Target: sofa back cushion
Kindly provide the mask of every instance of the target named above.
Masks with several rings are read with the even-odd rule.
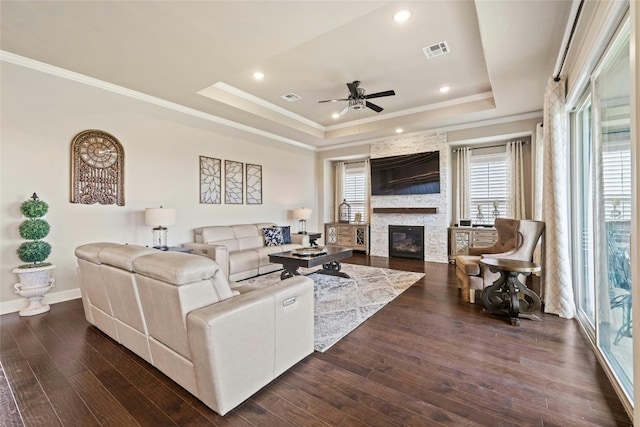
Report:
[[[261,232],[255,224],[246,224],[242,225],[236,225],[232,226],[235,236],[238,242],[238,250],[244,250],[262,247],[264,246],[263,240]]]
[[[190,354],[186,330],[186,316],[193,310],[230,298],[234,295],[218,264],[208,258],[175,252],[160,252],[138,258],[134,262],[141,301],[150,336],[190,360]]]

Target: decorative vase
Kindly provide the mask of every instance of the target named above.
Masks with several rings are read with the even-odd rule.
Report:
[[[29,305],[25,308],[19,311],[19,316],[30,316],[40,314],[50,310],[50,306],[41,302],[45,294],[54,287],[55,278],[50,278],[51,271],[57,266],[51,264],[46,266],[30,268],[16,268],[11,270],[18,275],[19,283],[14,284],[15,293],[27,299]]]

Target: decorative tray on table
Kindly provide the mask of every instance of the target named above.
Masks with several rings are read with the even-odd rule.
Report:
[[[323,248],[325,247],[305,247],[307,248],[303,248],[292,250],[292,254],[296,256],[307,257],[311,257],[323,255],[327,253],[327,251]]]

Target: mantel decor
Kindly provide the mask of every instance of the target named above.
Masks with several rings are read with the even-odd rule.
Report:
[[[48,204],[38,198],[35,192],[31,198],[21,204],[20,209],[23,216],[27,218],[19,226],[20,236],[29,241],[21,244],[16,251],[21,261],[26,263],[16,268],[11,271],[19,276],[19,283],[14,284],[15,292],[27,299],[29,306],[19,311],[19,316],[30,316],[39,314],[49,311],[50,305],[40,303],[44,295],[53,288],[55,279],[50,278],[50,272],[57,266],[44,262],[51,252],[51,245],[41,240],[48,235],[50,228],[49,223],[43,219],[48,210]]]
[[[125,206],[124,191],[124,151],[122,146],[116,138],[108,133],[100,130],[85,130],[76,135],[73,139],[71,146],[71,203],[90,204],[99,203],[105,205],[116,204],[120,206]]]

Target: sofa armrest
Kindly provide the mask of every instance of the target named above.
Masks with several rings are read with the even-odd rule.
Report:
[[[310,243],[309,236],[305,234],[291,234],[291,242],[294,243],[302,245],[302,247],[309,247]]]
[[[296,276],[279,283],[234,297],[191,312],[187,317],[187,331],[197,384],[198,396],[206,405],[223,415],[245,400],[280,374],[313,351],[314,335],[313,280],[303,276]]]
[[[194,255],[195,254],[207,257],[215,261],[220,267],[226,278],[229,279],[229,252],[227,247],[223,245],[215,245],[203,243],[186,243],[182,246],[189,249],[192,249]]]

